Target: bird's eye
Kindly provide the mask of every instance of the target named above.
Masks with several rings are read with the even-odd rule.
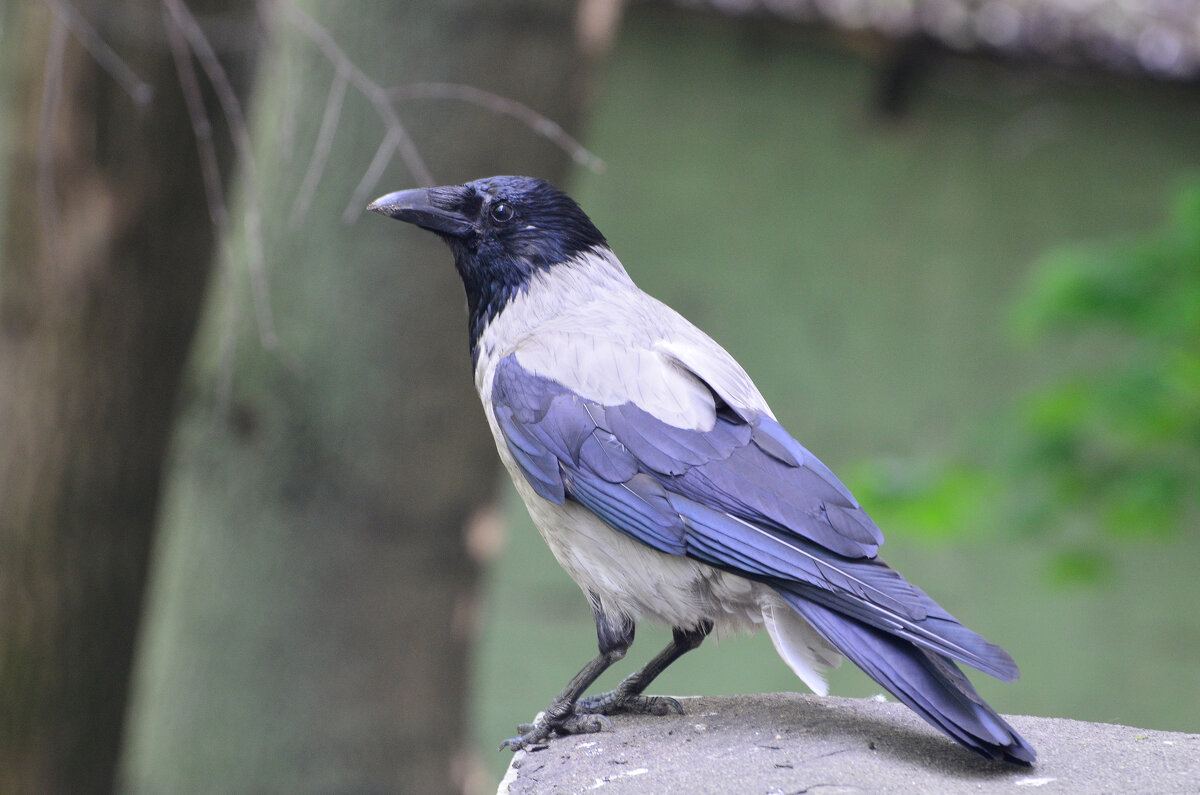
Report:
[[[503,200],[494,204],[491,208],[490,213],[493,220],[500,223],[510,221],[514,215],[514,211],[511,205]]]

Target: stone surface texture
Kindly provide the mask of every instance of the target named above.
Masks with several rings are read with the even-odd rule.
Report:
[[[682,698],[685,715],[613,717],[611,731],[554,739],[546,749],[517,753],[498,791],[502,795],[530,793],[745,793],[749,795],[868,793],[1200,793],[1200,734],[1175,733],[1052,718],[1009,716],[1009,720],[1039,752],[1039,761],[1031,768],[987,761],[957,746],[900,704],[873,699],[852,699],[782,693],[761,695]]]

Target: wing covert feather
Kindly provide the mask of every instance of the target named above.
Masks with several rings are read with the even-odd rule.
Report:
[[[555,380],[527,372],[513,355],[496,365],[492,395],[494,418],[515,462],[538,495],[558,504],[574,500],[626,535],[666,554],[686,556],[774,587],[791,605],[807,598],[885,631],[1005,678],[1014,674],[1010,659],[960,623],[875,556],[882,534],[836,477],[771,417],[757,410],[731,408],[715,390],[713,420],[707,432],[667,424],[632,402],[605,406],[579,396]],[[680,368],[678,378],[697,377]]]
[[[833,554],[851,559],[871,558],[882,540],[878,530],[841,484],[771,418],[753,410],[739,411],[715,400],[710,430],[698,431],[665,423],[632,402],[605,407],[580,397],[554,380],[527,372],[513,355],[497,364],[492,397],[496,421],[518,466],[540,495],[560,504],[566,496],[608,494],[607,500],[644,501],[647,489],[607,489],[589,480],[627,486],[638,475],[641,483],[656,482],[656,494],[674,504],[677,514],[684,498],[695,514],[707,509],[705,522],[693,516],[690,530],[679,517],[680,534],[728,536],[721,543],[736,546],[741,556],[761,559],[745,569],[762,577],[825,579],[813,569],[812,557]],[[678,369],[677,378],[696,378]],[[769,439],[762,447],[755,437]]]

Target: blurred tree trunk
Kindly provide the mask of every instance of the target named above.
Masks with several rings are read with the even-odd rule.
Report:
[[[160,0],[121,3],[119,25],[108,27],[114,9],[76,4],[96,36],[155,93],[136,102],[51,14],[51,3],[11,4],[4,32],[11,143],[0,304],[0,792],[105,792],[113,786],[165,448],[180,377],[206,282],[214,239],[193,134],[172,58],[164,43]],[[236,53],[220,53],[237,91],[249,85],[255,40],[252,17]],[[237,2],[191,0],[197,14],[229,11]],[[231,165],[227,146],[216,153],[221,170]]]
[[[448,250],[431,236],[368,213],[346,225],[342,214],[386,131],[356,85],[348,87],[325,172],[305,214],[290,224],[327,102],[334,67],[283,8],[279,13],[252,123],[278,349],[263,344],[249,279],[238,262],[231,266],[206,315],[191,372],[167,495],[127,772],[128,787],[137,792],[234,791],[446,792],[461,788],[465,776],[467,659],[478,570],[464,544],[468,520],[490,498],[498,462],[472,389],[463,295]],[[580,68],[572,31],[573,5],[549,0],[369,4],[310,0],[301,4],[365,73],[385,86],[434,81],[468,84],[527,104],[569,125],[578,115]],[[568,160],[553,144],[512,120],[469,105],[422,99],[401,102],[396,109],[437,181],[456,182],[500,172],[527,172],[562,180]],[[417,182],[396,162],[365,201]]]

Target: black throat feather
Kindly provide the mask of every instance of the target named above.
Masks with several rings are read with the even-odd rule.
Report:
[[[564,196],[567,205],[538,206],[536,214],[525,207],[523,222],[502,234],[481,235],[472,239],[447,239],[454,254],[456,267],[463,282],[468,302],[469,342],[473,365],[477,363],[479,339],[491,321],[501,313],[513,298],[528,290],[534,276],[547,273],[593,249],[608,245],[603,236],[574,202]]]

